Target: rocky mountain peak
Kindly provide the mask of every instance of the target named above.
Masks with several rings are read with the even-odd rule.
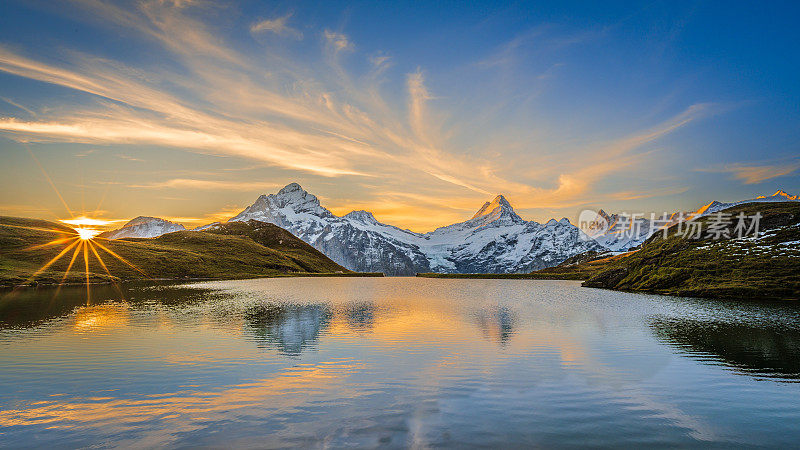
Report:
[[[278,195],[289,195],[294,192],[298,192],[299,191],[303,193],[308,193],[297,183],[293,182],[289,184],[288,184],[284,187],[278,192]]]
[[[288,208],[296,212],[307,212],[327,215],[330,213],[320,206],[320,202],[318,198],[306,191],[297,183],[291,183],[280,189],[277,194],[262,195],[248,208],[233,219],[234,221],[245,220],[252,218],[259,220],[265,220],[265,214],[276,209]]]
[[[310,203],[312,203],[318,206],[319,202],[318,198],[304,190],[298,183],[290,183],[284,187],[276,194],[276,198],[280,200],[280,202],[283,206],[288,205],[304,205]]]
[[[354,210],[344,216],[344,218],[356,220],[363,223],[370,224],[377,224],[379,223],[372,213],[364,210]]]
[[[770,197],[782,197],[786,199],[786,200],[793,201],[800,199],[800,197],[798,196],[794,196],[786,192],[781,189],[779,189]]]
[[[517,215],[510,203],[503,195],[497,195],[492,202],[486,202],[473,216],[470,220],[464,223],[473,226],[482,227],[490,224],[499,225],[522,223],[526,222],[522,218]]]
[[[503,215],[512,215],[518,217],[514,211],[510,203],[503,195],[497,195],[492,202],[487,202],[475,213],[471,219],[487,216],[494,215],[498,216]]]

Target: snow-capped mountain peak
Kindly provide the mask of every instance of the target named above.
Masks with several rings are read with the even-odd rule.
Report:
[[[298,212],[303,211],[311,211],[318,212],[321,208],[319,199],[306,191],[297,183],[290,183],[280,190],[277,195],[274,196],[282,207],[289,206],[294,210]]]
[[[379,224],[378,220],[374,216],[372,213],[364,210],[354,210],[342,217],[349,219],[355,220],[367,224]]]
[[[109,239],[116,239],[133,237],[134,238],[147,238],[156,237],[168,233],[186,230],[183,225],[177,224],[164,219],[147,216],[139,216],[126,223],[122,228],[115,230],[102,233],[98,236]]]
[[[298,192],[307,193],[298,183],[294,182],[288,184],[281,189],[279,190],[278,195],[286,195],[294,192]]]
[[[467,223],[474,225],[481,226],[487,225],[498,220],[505,224],[512,223],[524,223],[523,219],[517,215],[510,203],[503,195],[497,195],[492,202],[486,202],[473,216]]]
[[[319,199],[306,191],[297,183],[290,183],[284,187],[276,194],[262,195],[250,206],[230,221],[245,221],[251,219],[272,223],[285,227],[283,219],[303,214],[324,217],[333,217],[332,213],[320,205]]]
[[[713,201],[696,211],[693,215],[696,216],[702,216],[712,214],[725,209],[747,203],[770,202],[800,201],[800,196],[791,195],[780,189],[770,196],[759,196],[752,199],[728,203]]]
[[[395,275],[409,275],[419,272],[439,271],[448,272],[513,272],[528,271],[557,264],[566,258],[585,251],[600,248],[596,243],[580,241],[579,230],[565,219],[554,221],[550,227],[521,219],[506,198],[500,195],[485,203],[471,219],[426,233],[416,233],[379,222],[370,212],[357,210],[338,217],[320,205],[318,198],[303,190],[297,183],[291,183],[275,194],[264,195],[230,221],[260,220],[281,226],[324,253],[337,262],[355,271],[377,271]]]
[[[506,209],[513,211],[513,209],[511,205],[503,195],[497,195],[492,202],[488,202],[484,203],[482,207],[473,215],[472,219],[482,216],[488,215],[496,209],[500,208],[501,210]]]
[[[795,201],[800,200],[800,196],[794,196],[786,192],[779,188],[774,194],[768,197],[764,196],[755,197],[758,199],[773,199],[779,201]]]

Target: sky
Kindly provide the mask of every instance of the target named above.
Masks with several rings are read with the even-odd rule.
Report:
[[[54,220],[82,214],[119,223],[140,215],[162,217],[193,227],[232,217],[258,197],[297,181],[337,215],[365,208],[383,222],[420,232],[467,219],[485,202],[503,193],[523,218],[541,221],[563,217],[574,219],[583,208],[633,212],[691,211],[713,200],[734,201],[783,190],[800,195],[800,61],[800,6],[792,2],[303,2],[214,2],[209,0],[71,1],[60,2],[7,0],[0,3],[0,214]]]

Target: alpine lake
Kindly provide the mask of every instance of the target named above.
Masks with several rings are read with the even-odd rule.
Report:
[[[577,281],[317,277],[195,282],[169,282],[31,289],[0,293],[0,447],[7,447],[391,447],[613,447],[632,446],[728,448],[733,446],[792,447],[800,442],[800,307],[792,302],[732,301],[669,297],[584,288]]]

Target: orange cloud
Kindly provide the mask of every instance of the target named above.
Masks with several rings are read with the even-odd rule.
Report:
[[[775,178],[792,174],[800,168],[800,160],[786,164],[764,165],[732,164],[719,168],[703,169],[700,171],[713,172],[731,173],[735,179],[741,180],[746,184],[757,184]]]

